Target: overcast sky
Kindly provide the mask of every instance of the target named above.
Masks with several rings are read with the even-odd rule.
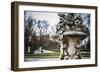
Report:
[[[26,14],[28,18],[30,15],[33,19],[36,18],[38,20],[43,20],[41,21],[46,20],[47,20],[49,25],[48,30],[48,34],[50,32],[54,33],[52,32],[56,31],[56,29],[55,24],[56,26],[59,22],[59,20],[60,20],[57,12],[46,12],[40,11],[42,12],[38,11],[24,11],[28,14]],[[86,17],[87,13],[82,13],[83,22],[86,23],[87,21],[87,19],[83,17]],[[85,25],[89,27],[90,27],[90,23],[88,24]],[[54,30],[52,30],[53,27]],[[90,20],[90,18],[88,19]],[[91,21],[89,21],[89,22],[90,22]]]
[[[59,23],[59,15],[58,17],[57,13],[51,12],[41,12],[37,11],[39,12],[33,11],[26,11],[27,15],[27,16],[31,16],[34,20],[35,17],[37,20],[47,20],[50,25],[48,29],[50,33],[51,31],[52,33],[52,29],[50,28],[54,28],[55,32],[56,30],[55,25]]]

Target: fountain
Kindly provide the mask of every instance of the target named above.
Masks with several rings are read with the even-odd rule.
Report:
[[[79,47],[80,49],[80,44],[81,42],[87,35],[84,31],[83,21],[79,13],[58,13],[59,18],[60,16],[60,21],[57,25],[56,28],[57,26],[57,33],[59,36],[59,40],[61,45],[60,50],[60,58],[61,60],[66,59],[80,59],[81,58],[80,54],[80,50]]]

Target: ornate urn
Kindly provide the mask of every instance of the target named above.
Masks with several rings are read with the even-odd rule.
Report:
[[[57,25],[57,33],[59,36],[59,40],[61,44],[60,51],[60,58],[61,60],[66,59],[80,59],[81,58],[80,53],[80,48],[79,50],[80,46],[81,41],[88,35],[84,32],[84,28],[85,28],[83,24],[83,21],[80,15],[81,14],[75,13],[58,13],[59,18],[60,16],[60,21]]]

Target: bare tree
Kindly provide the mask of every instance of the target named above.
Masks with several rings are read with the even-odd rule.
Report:
[[[24,39],[25,47],[25,51],[30,53],[34,53],[34,52],[37,48],[37,43],[38,39],[37,38],[36,33],[33,27],[35,27],[36,23],[36,19],[34,19],[30,16],[28,17],[24,17]]]
[[[38,20],[37,25],[37,26],[39,30],[40,42],[40,46],[43,46],[43,43],[41,43],[45,40],[43,40],[44,36],[43,38],[44,34],[46,37],[47,33],[47,30],[49,25],[47,21],[45,20],[41,21],[43,20]]]

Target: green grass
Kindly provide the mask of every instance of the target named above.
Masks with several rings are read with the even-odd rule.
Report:
[[[28,58],[38,58],[42,59],[55,58],[59,58],[60,52],[49,52],[51,53],[47,53],[35,54],[25,54],[25,56],[23,57]],[[90,53],[89,52],[81,53],[83,52],[80,53],[82,57],[85,57],[89,58],[90,57]]]
[[[25,58],[43,58],[41,59],[45,58],[43,59],[47,58],[45,59],[50,58],[58,58],[60,53],[61,52],[49,52],[51,53],[47,53],[35,54],[25,54]]]
[[[90,54],[88,53],[80,53],[82,57],[90,57]]]

